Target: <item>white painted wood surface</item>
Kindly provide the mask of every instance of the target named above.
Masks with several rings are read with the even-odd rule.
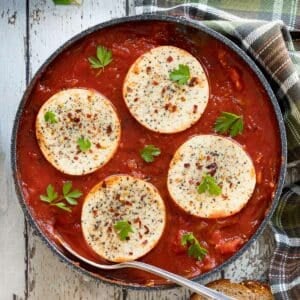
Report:
[[[27,224],[25,228],[25,239],[23,235],[24,225],[24,219],[16,199],[13,188],[9,163],[9,144],[13,117],[25,86],[26,76],[30,79],[42,63],[55,49],[77,33],[95,24],[114,18],[134,13],[133,1],[113,0],[84,0],[83,6],[54,6],[51,0],[4,1],[0,0],[0,40],[5,41],[0,48],[0,63],[1,67],[0,80],[1,100],[0,121],[0,221],[0,299],[51,299],[75,300],[80,299],[126,299],[130,300],[139,299],[188,299],[190,292],[181,288],[160,292],[154,291],[150,292],[134,291],[110,286],[87,278],[71,270],[67,266],[60,262],[32,231]],[[248,279],[266,279],[266,273],[273,247],[273,240],[268,229],[264,234],[241,258],[231,265],[221,274],[216,274],[211,280],[223,276],[237,280]],[[28,69],[26,74],[26,60]]]

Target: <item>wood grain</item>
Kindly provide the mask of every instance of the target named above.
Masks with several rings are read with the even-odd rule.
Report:
[[[0,289],[0,299],[11,299],[15,293],[15,297],[24,297],[25,281],[25,243],[23,235],[24,227],[24,218],[22,212],[15,195],[10,168],[10,141],[13,121],[17,107],[25,87],[25,49],[26,25],[25,5],[23,1],[14,0],[16,1],[1,1],[0,8],[0,41],[1,39],[0,56],[1,61],[0,86],[1,93],[0,102],[0,190],[1,195],[0,202]]]

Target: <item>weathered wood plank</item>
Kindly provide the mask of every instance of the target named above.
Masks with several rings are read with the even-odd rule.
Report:
[[[1,95],[0,100],[0,189],[1,196],[0,205],[0,239],[1,243],[0,250],[0,299],[12,299],[14,295],[19,298],[24,298],[25,284],[25,272],[24,249],[25,243],[23,234],[24,228],[24,218],[22,212],[15,195],[10,168],[10,140],[13,121],[17,107],[25,87],[25,62],[24,55],[25,51],[26,19],[26,13],[24,1],[1,1],[0,8],[0,40],[2,41],[0,49],[0,59],[1,63],[0,84]]]

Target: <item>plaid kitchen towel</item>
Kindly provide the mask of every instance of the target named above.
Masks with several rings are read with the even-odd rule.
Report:
[[[280,203],[273,217],[271,225],[276,241],[276,245],[269,272],[269,279],[272,291],[276,299],[300,299],[300,157],[300,53],[295,52],[289,29],[298,30],[300,21],[298,1],[259,1],[255,0],[249,1],[205,1],[205,4],[197,3],[188,3],[184,1],[169,1],[165,0],[157,1],[149,1],[136,0],[135,13],[159,13],[184,17],[195,22],[201,21],[206,25],[225,35],[237,44],[253,58],[269,80],[280,105],[285,122],[288,141],[288,173],[286,186],[281,197]],[[227,12],[207,5],[207,3],[224,8]],[[251,20],[252,17],[260,18],[262,20]],[[228,12],[235,11],[239,17]]]

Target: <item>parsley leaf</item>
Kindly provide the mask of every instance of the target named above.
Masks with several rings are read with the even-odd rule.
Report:
[[[179,65],[178,69],[176,69],[170,72],[169,77],[169,79],[173,81],[178,83],[180,85],[188,84],[187,83],[190,77],[190,71],[188,66],[187,65],[179,64]]]
[[[95,69],[100,68],[105,69],[103,68],[112,62],[112,51],[102,46],[97,46],[96,57],[89,57],[88,60],[90,63],[91,67]]]
[[[54,204],[53,205],[63,210],[70,212],[72,211],[70,207],[69,207],[63,202],[59,202]]]
[[[71,205],[77,205],[78,203],[75,199],[79,198],[82,194],[83,193],[78,190],[75,190],[71,191],[72,187],[72,182],[68,181],[63,186],[63,195],[65,200]]]
[[[188,233],[183,234],[181,238],[181,245],[184,246],[188,246],[188,255],[198,260],[202,260],[207,254],[208,253],[207,249],[203,248],[200,244],[198,240],[197,240],[192,232],[188,232]]]
[[[79,147],[82,152],[85,152],[91,148],[91,142],[87,139],[83,138],[85,137],[80,137],[77,141],[77,143]]]
[[[216,119],[214,126],[215,131],[219,133],[230,133],[228,134],[232,137],[236,137],[235,136],[242,133],[244,125],[243,124],[243,117],[232,113],[226,112],[222,112],[220,116]]]
[[[49,123],[53,124],[58,122],[56,118],[55,112],[54,114],[52,111],[47,111],[44,116],[44,120]]]
[[[56,191],[55,193],[54,187],[50,184],[47,186],[46,193],[48,194],[44,195],[40,195],[40,200],[42,200],[42,201],[50,203],[57,199],[58,195]]]
[[[221,187],[217,185],[215,178],[209,175],[205,174],[203,174],[202,180],[200,184],[198,185],[197,190],[199,194],[205,193],[207,190],[210,195],[214,195],[216,196],[220,195],[222,191]]]
[[[117,232],[119,236],[120,240],[124,241],[125,240],[129,237],[129,233],[133,233],[134,232],[131,226],[128,221],[121,221],[123,220],[119,221],[114,224],[114,228]]]
[[[58,196],[58,194],[55,190],[54,188],[50,183],[47,187],[46,191],[46,195],[40,195],[40,199],[41,201],[49,203],[51,206],[55,206],[63,210],[70,212],[72,211],[70,207],[66,204],[73,205],[77,205],[78,203],[76,199],[82,196],[82,192],[77,189],[73,190],[72,189],[72,181],[68,181],[64,183],[62,190],[62,195]],[[67,203],[64,202],[65,199]]]
[[[140,149],[140,154],[144,161],[148,163],[153,162],[155,157],[159,156],[161,153],[160,149],[156,147],[153,145],[146,145],[141,151]]]

